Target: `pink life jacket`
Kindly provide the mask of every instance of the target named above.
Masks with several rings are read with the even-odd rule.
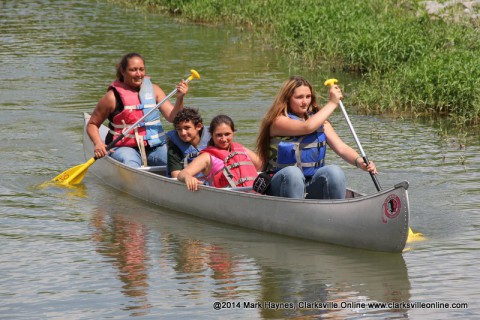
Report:
[[[212,163],[212,168],[210,173],[206,179],[209,180],[209,184],[218,188],[231,187],[241,187],[252,186],[255,179],[258,175],[256,168],[242,145],[238,143],[232,142],[231,145],[231,151],[223,150],[210,146],[201,151],[201,153],[208,153],[211,155]]]
[[[115,136],[122,134],[124,130],[128,128],[135,123],[154,108],[156,107],[156,100],[152,85],[149,77],[144,77],[139,93],[118,80],[114,81],[108,89],[114,88],[118,93],[123,103],[123,110],[114,116],[109,126],[114,129],[109,132]],[[134,129],[127,133],[123,139],[117,142],[115,146],[138,147],[136,135],[142,137],[143,145],[153,147],[166,143],[163,127],[160,120],[160,113],[157,109],[146,118]]]

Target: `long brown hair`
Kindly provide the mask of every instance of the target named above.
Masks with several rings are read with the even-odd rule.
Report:
[[[301,86],[306,86],[310,88],[311,94],[311,103],[308,110],[309,113],[316,113],[319,109],[315,93],[311,84],[305,79],[299,76],[293,76],[286,80],[283,84],[272,105],[266,113],[265,117],[262,121],[256,143],[257,152],[265,167],[269,161],[270,151],[270,128],[275,119],[281,115],[288,116],[289,108],[290,110],[289,102],[294,93],[295,89]]]
[[[140,58],[143,62],[145,65],[145,61],[141,54],[133,52],[124,55],[116,66],[116,77],[120,82],[124,82],[123,72],[125,72],[128,65],[130,59],[136,57]]]

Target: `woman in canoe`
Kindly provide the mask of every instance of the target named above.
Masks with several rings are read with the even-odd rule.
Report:
[[[130,53],[123,56],[117,66],[116,80],[109,85],[107,93],[100,99],[92,114],[87,126],[87,132],[94,145],[95,157],[100,158],[107,155],[106,145],[110,143],[113,139],[139,120],[144,115],[153,109],[158,102],[164,99],[166,95],[158,85],[152,83],[146,75],[145,61],[139,53]],[[183,108],[184,97],[188,91],[188,83],[183,80],[177,85],[178,92],[174,106],[167,100],[154,112],[139,126],[125,135],[123,139],[117,142],[111,153],[113,158],[132,167],[139,167],[143,164],[152,166],[165,165],[167,161],[167,151],[166,140],[160,118],[160,112],[168,122],[172,122],[177,112]],[[104,141],[100,138],[99,127],[108,118],[110,131]]]
[[[342,141],[327,119],[337,107],[342,96],[340,88],[336,85],[331,86],[329,93],[329,100],[323,108],[318,107],[315,93],[310,83],[302,77],[294,76],[284,82],[272,105],[265,115],[261,125],[256,145],[260,159],[264,165],[263,170],[273,175],[267,194],[275,196],[294,198],[321,199],[344,199],[346,192],[346,181],[345,174],[338,165],[324,165],[326,145],[347,162],[366,171],[377,173],[375,165],[371,160],[368,167],[356,151]]]
[[[208,185],[220,188],[227,187],[239,187],[252,186],[254,181],[257,176],[257,172],[262,166],[260,159],[255,153],[242,145],[233,141],[235,129],[233,120],[229,117],[225,115],[218,115],[212,119],[209,128],[211,136],[208,147],[201,151],[199,156],[194,159],[186,168],[181,171],[177,177],[178,180],[184,182],[190,191],[196,191],[199,184],[205,183],[195,177],[201,172]]]

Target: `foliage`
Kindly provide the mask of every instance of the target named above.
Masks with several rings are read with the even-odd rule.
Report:
[[[420,1],[388,0],[346,0],[340,1],[316,0],[135,0],[135,2],[158,7],[190,20],[198,22],[233,24],[268,34],[269,43],[295,58],[305,60],[314,68],[321,70],[327,65],[361,75],[356,91],[350,98],[362,111],[382,113],[409,112],[415,115],[444,114],[458,119],[463,124],[478,124],[480,117],[480,57],[480,39],[475,23],[457,23],[428,16]]]

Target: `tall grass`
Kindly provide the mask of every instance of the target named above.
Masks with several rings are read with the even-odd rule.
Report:
[[[419,1],[387,0],[344,0],[340,1],[320,0],[136,0],[132,3],[153,6],[192,21],[214,23],[228,23],[268,34],[268,42],[294,58],[303,60],[313,68],[323,68],[327,65],[360,75],[360,79],[349,101],[365,112],[386,113],[406,112],[415,115],[447,115],[454,118],[459,125],[479,124],[480,116],[480,40],[478,27],[464,19],[456,23],[428,16]]]

